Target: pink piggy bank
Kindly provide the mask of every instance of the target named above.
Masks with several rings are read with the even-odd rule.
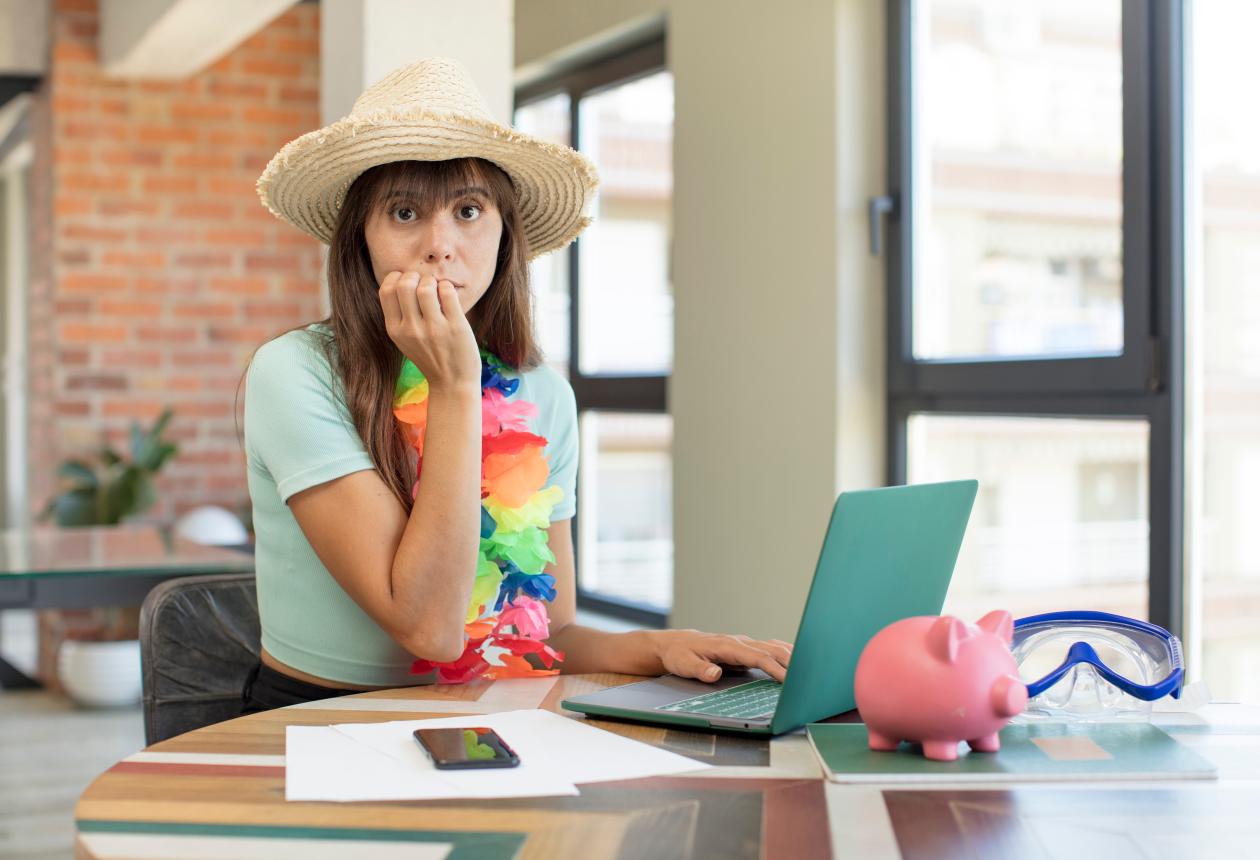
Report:
[[[867,643],[858,661],[854,683],[857,708],[868,729],[871,750],[894,751],[901,741],[920,742],[926,758],[942,761],[956,761],[959,741],[966,740],[973,751],[996,752],[1000,746],[998,731],[1027,705],[1027,691],[1010,648],[1014,626],[1010,612],[998,610],[988,613],[973,626],[953,616],[923,616],[907,618],[886,626]]]

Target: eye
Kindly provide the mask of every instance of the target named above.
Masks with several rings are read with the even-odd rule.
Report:
[[[472,221],[480,217],[482,211],[481,207],[475,204],[464,204],[457,209],[461,220]]]
[[[397,219],[403,223],[408,223],[414,220],[415,216],[415,210],[409,207],[403,206],[395,209],[394,214]]]

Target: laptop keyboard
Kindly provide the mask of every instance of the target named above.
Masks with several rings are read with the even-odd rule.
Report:
[[[768,679],[761,679],[746,684],[658,706],[654,710],[673,712],[683,712],[744,719],[770,717],[775,711],[782,684]]]

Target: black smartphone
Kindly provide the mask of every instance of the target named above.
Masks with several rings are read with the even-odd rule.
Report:
[[[520,764],[520,759],[493,729],[486,727],[440,728],[414,730],[413,735],[433,761],[437,769],[464,769],[514,767]]]

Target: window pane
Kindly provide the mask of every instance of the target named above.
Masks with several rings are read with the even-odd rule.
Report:
[[[661,72],[584,97],[580,103],[580,149],[596,163],[602,181],[594,206],[595,221],[583,234],[579,243],[580,270],[581,366],[584,374],[646,373],[665,374],[672,368],[673,303],[669,256],[671,233],[673,85],[670,73]]]
[[[991,609],[1006,608],[1019,617],[1046,611],[1084,609],[1107,611],[1139,618],[1147,618],[1149,557],[1148,474],[1148,424],[1144,421],[914,415],[908,425],[909,478],[912,483],[969,478],[979,479],[979,491],[944,609],[972,621]]]
[[[598,595],[641,604],[666,612],[672,607],[673,587],[672,496],[671,448],[672,442],[672,418],[664,414],[585,412],[581,424],[582,454],[579,525],[581,546],[579,579],[583,588]]]
[[[569,321],[570,307],[567,250],[560,250],[535,259],[530,265],[530,281],[535,304],[535,316],[539,343],[547,362],[567,377],[569,360]],[[566,93],[560,93],[522,106],[516,111],[514,123],[524,133],[555,143],[570,145],[570,99]]]
[[[918,359],[1117,354],[1122,350],[1121,205],[1122,108],[1119,0],[919,0],[914,7],[914,220],[913,349]]]
[[[1200,509],[1191,508],[1191,541],[1199,554],[1202,576],[1201,601],[1202,671],[1214,698],[1260,700],[1260,637],[1255,620],[1260,616],[1260,533],[1255,524],[1255,512],[1260,509],[1260,288],[1260,113],[1241,106],[1252,103],[1260,62],[1252,41],[1260,20],[1260,7],[1250,0],[1202,0],[1193,4],[1192,94],[1188,101],[1196,110],[1191,122],[1194,175],[1190,193],[1196,218],[1190,229],[1189,311],[1191,352],[1189,386],[1195,405],[1187,426],[1199,428],[1201,454],[1187,465],[1191,476],[1202,476]]]

